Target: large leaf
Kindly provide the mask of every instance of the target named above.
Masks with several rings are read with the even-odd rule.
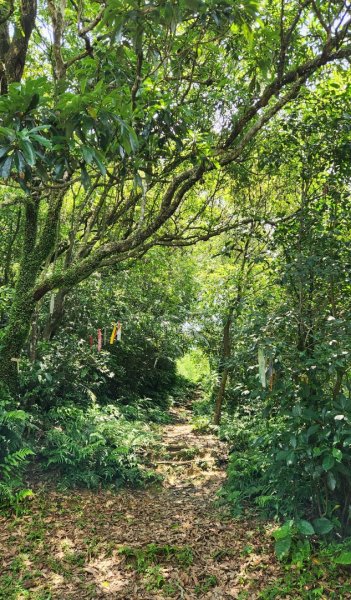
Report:
[[[2,146],[4,147],[0,147],[0,158],[1,158],[6,155],[10,147],[11,146]]]
[[[99,156],[99,155],[95,149],[94,154],[94,160],[101,174],[104,175],[106,174],[106,170],[105,166],[102,161],[102,156]]]
[[[297,528],[299,532],[300,533],[307,536],[313,535],[315,532],[314,528],[309,522],[305,520],[302,520],[297,523]]]
[[[51,141],[43,136],[36,134],[34,134],[30,136],[33,139],[41,145],[48,148],[51,148],[52,144]]]
[[[333,457],[337,460],[339,461],[342,460],[342,451],[337,448],[333,448],[332,453]]]
[[[84,160],[87,164],[91,164],[94,157],[94,150],[92,149],[88,146],[82,146],[82,152]]]
[[[329,533],[333,528],[333,525],[330,520],[324,517],[313,520],[313,525],[316,533],[320,535],[325,535]]]
[[[276,541],[275,546],[275,551],[278,558],[279,559],[281,559],[287,556],[289,552],[291,545],[292,540],[291,536],[288,536],[283,538]]]
[[[27,162],[30,166],[34,166],[35,164],[35,153],[32,145],[29,141],[25,140],[21,140],[20,142],[20,146],[23,152],[23,154]]]
[[[277,540],[285,538],[291,535],[292,528],[293,524],[293,521],[288,521],[285,523],[278,529],[273,532],[273,537]]]
[[[8,156],[2,163],[0,166],[0,177],[7,179],[10,175],[12,164],[13,157],[12,156]]]
[[[351,565],[351,553],[350,551],[348,552],[344,552],[334,559],[334,561],[336,564],[345,565]]]
[[[323,468],[325,471],[329,471],[334,466],[335,462],[335,461],[332,455],[328,455],[324,457],[322,464]]]

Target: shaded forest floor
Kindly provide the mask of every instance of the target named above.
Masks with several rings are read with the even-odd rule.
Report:
[[[177,409],[173,414],[173,423],[162,428],[162,446],[149,458],[164,480],[145,490],[67,492],[63,493],[45,488],[37,490],[29,513],[10,518],[0,517],[0,600],[29,598],[33,600],[103,598],[131,600],[173,598],[187,600],[201,598],[224,600],[231,598],[252,599],[263,597],[260,593],[283,574],[283,568],[275,561],[269,528],[260,521],[230,518],[226,508],[218,505],[216,493],[225,479],[225,446],[213,435],[195,435],[190,424],[190,411]],[[281,598],[314,597],[307,593],[263,596]]]

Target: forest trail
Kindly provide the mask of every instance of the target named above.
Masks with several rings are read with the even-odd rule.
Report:
[[[33,501],[31,514],[20,516],[9,522],[0,516],[0,564],[3,572],[9,572],[9,589],[0,591],[0,599],[77,600],[101,598],[126,600],[174,598],[188,600],[203,598],[215,600],[260,598],[260,591],[279,575],[280,569],[274,558],[271,539],[263,524],[243,519],[231,520],[226,508],[216,505],[216,494],[225,479],[225,445],[211,434],[195,435],[190,424],[190,411],[178,408],[173,414],[173,423],[163,427],[161,448],[150,459],[163,478],[162,484],[138,491],[127,489],[117,493],[106,491],[37,494]],[[14,585],[20,585],[16,596]]]

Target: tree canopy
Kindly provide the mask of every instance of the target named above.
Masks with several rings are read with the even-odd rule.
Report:
[[[350,5],[342,0],[86,0],[0,0],[0,368],[0,503],[16,509],[30,492],[23,489],[23,474],[68,487],[111,488],[160,482],[160,469],[195,464],[206,481],[205,469],[227,466],[227,479],[219,494],[237,516],[249,509],[283,525],[274,532],[276,556],[315,573],[310,558],[317,548],[336,565],[350,564],[351,500],[350,262],[351,24]],[[179,562],[179,549],[146,549],[123,550],[125,556],[147,572],[158,556]],[[200,444],[176,450],[180,461],[175,464],[168,427],[172,419]],[[228,455],[202,459],[203,443],[222,447],[227,443]],[[211,593],[213,581],[197,584],[198,593]],[[351,593],[350,585],[341,578],[340,594]],[[342,547],[325,545],[343,538]],[[289,592],[293,598],[305,585]],[[160,434],[167,448],[160,451]]]

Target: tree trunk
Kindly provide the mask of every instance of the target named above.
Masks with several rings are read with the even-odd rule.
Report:
[[[222,357],[220,367],[220,383],[218,391],[216,396],[214,418],[214,425],[220,425],[222,407],[225,393],[228,376],[228,361],[230,358],[231,353],[230,342],[230,331],[232,322],[233,312],[234,308],[231,308],[228,317],[226,321],[223,329],[222,348]]]
[[[32,281],[30,271],[24,272],[23,268],[15,291],[15,297],[10,314],[9,321],[4,334],[0,354],[0,380],[8,386],[12,392],[16,393],[18,386],[18,373],[16,359],[20,359],[20,355],[29,333],[34,311],[35,304],[31,296],[28,292],[28,286]]]
[[[33,316],[35,305],[31,292],[32,287],[37,275],[40,266],[35,248],[37,236],[38,214],[39,198],[34,195],[27,203],[25,209],[25,222],[22,255],[13,303],[10,312],[8,324],[5,329],[2,341],[0,353],[0,381],[3,381],[14,393],[17,389],[18,383],[18,371],[15,359],[19,359],[22,350],[29,333]]]
[[[229,367],[228,363],[231,355],[231,342],[230,335],[233,319],[239,316],[241,308],[241,302],[243,294],[243,289],[249,273],[250,268],[246,269],[249,257],[248,253],[252,235],[252,229],[246,240],[242,252],[242,257],[237,285],[237,291],[236,296],[229,305],[227,316],[223,329],[222,346],[222,356],[219,369],[220,383],[217,393],[215,402],[214,421],[215,426],[220,424],[222,408],[224,399],[229,372]]]
[[[42,338],[47,341],[53,338],[57,332],[61,324],[63,318],[64,312],[64,305],[66,296],[68,292],[68,288],[64,288],[59,290],[54,299],[54,308],[52,314],[49,314],[43,331]]]

